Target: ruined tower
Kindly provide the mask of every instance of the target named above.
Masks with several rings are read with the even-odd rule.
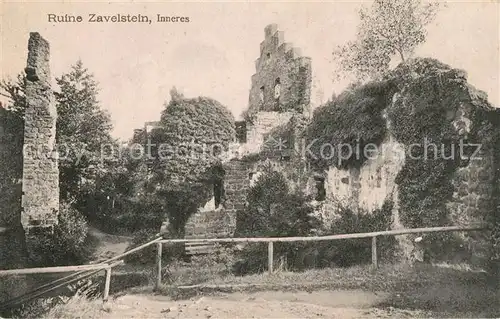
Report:
[[[261,111],[268,112],[285,112],[289,111],[306,112],[310,106],[310,102],[312,75],[311,60],[309,57],[303,57],[299,48],[292,47],[292,44],[284,42],[284,33],[278,30],[277,24],[269,24],[265,29],[265,38],[260,45],[260,57],[255,61],[256,72],[251,79],[251,88],[249,98],[249,111],[253,113]]]
[[[238,151],[233,158],[227,158],[223,165],[224,175],[222,183],[224,191],[224,197],[223,204],[217,205],[218,199],[212,200],[189,219],[186,225],[185,232],[186,238],[198,238],[225,237],[233,235],[236,230],[237,218],[238,213],[245,209],[247,193],[252,181],[258,176],[258,163],[250,163],[240,157],[260,152],[269,133],[279,127],[298,123],[297,117],[303,117],[310,114],[312,76],[311,59],[301,55],[300,50],[285,42],[283,32],[278,30],[277,24],[271,24],[264,28],[264,40],[260,44],[260,57],[255,61],[256,73],[251,76],[251,89],[249,93],[248,118],[243,121],[236,123],[237,131],[235,138],[238,142]],[[196,248],[199,253],[202,248]]]
[[[278,30],[277,24],[270,24],[264,28],[265,39],[260,43],[260,57],[255,61],[256,71],[251,78],[252,85],[249,96],[248,114],[251,120],[246,123],[245,153],[254,153],[259,152],[266,139],[267,135],[273,130],[290,122],[292,116],[306,117],[310,116],[311,106],[312,70],[311,58],[302,56],[299,48],[294,47],[289,43],[284,42],[284,33]]]
[[[27,237],[35,235],[39,232],[52,231],[53,227],[57,222],[59,207],[59,180],[58,163],[56,149],[56,123],[57,115],[54,96],[51,86],[49,59],[50,54],[49,43],[36,32],[31,32],[29,37],[27,66],[25,70],[26,74],[26,98],[27,108],[25,112],[22,191],[22,204],[21,221]]]

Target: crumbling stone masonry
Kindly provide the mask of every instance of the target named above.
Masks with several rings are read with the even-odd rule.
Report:
[[[57,117],[55,101],[51,85],[49,61],[50,50],[48,42],[37,33],[32,32],[29,39],[27,66],[25,70],[26,74],[26,96],[27,108],[25,112],[23,172],[22,185],[22,204],[21,221],[27,237],[35,235],[40,231],[51,230],[57,224],[59,207],[59,180],[58,163],[56,151],[56,121]]]
[[[243,156],[259,153],[262,149],[271,132],[279,127],[286,126],[296,115],[306,117],[310,115],[312,78],[311,58],[300,55],[300,50],[285,42],[283,32],[278,30],[277,24],[271,24],[265,27],[265,37],[260,46],[260,55],[256,62],[256,73],[251,77],[252,86],[249,94],[248,117],[244,122],[237,122],[238,132],[234,139],[240,142],[239,148],[240,152],[232,158],[228,158],[225,167],[224,189],[225,193],[222,207],[215,209],[203,209],[189,219],[186,225],[185,232],[185,238],[203,238],[232,236],[236,228],[236,221],[237,213],[244,209],[247,193],[251,180],[255,179],[258,169],[239,158]]]
[[[284,112],[288,111],[309,112],[310,104],[312,76],[311,58],[301,56],[300,49],[292,47],[292,44],[284,42],[284,33],[278,30],[277,24],[270,24],[265,29],[265,39],[260,45],[260,56],[256,61],[256,72],[251,78],[251,86],[248,109],[249,113],[254,114],[260,111],[269,112]]]
[[[200,211],[191,217],[188,221],[185,227],[185,238],[191,239],[196,238],[215,238],[230,237],[234,234],[236,227],[236,222],[237,212],[245,208],[246,193],[250,185],[250,180],[247,173],[247,166],[244,162],[232,160],[224,165],[225,175],[223,186],[225,195],[221,205],[212,210]]]

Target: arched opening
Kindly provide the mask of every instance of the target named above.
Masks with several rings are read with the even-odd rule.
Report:
[[[214,181],[214,191],[215,207],[216,209],[219,208],[222,203],[224,195],[224,181],[221,179]]]
[[[218,167],[214,167],[213,182],[214,203],[215,209],[219,208],[223,203],[225,197],[224,180],[225,173],[224,169],[220,166],[216,166]]]
[[[280,105],[279,101],[281,93],[281,84],[279,76],[278,78],[276,78],[274,86],[274,96],[275,102],[274,107],[275,111],[280,111]]]
[[[279,76],[275,81],[274,91],[274,95],[275,99],[279,99],[281,92],[281,84]]]

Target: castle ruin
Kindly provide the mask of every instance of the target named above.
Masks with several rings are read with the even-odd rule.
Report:
[[[297,170],[301,170],[300,175],[305,176],[303,180],[291,181],[294,187],[299,187],[307,194],[313,195],[317,203],[317,210],[327,228],[334,222],[339,203],[355,211],[372,211],[382,209],[385,203],[392,202],[392,228],[406,228],[400,217],[400,205],[398,175],[405,166],[407,146],[392,135],[391,122],[386,113],[406,97],[397,92],[387,104],[383,112],[387,132],[379,146],[380,154],[364,162],[360,167],[339,168],[333,166],[320,170],[309,167],[301,151],[304,141],[304,130],[311,118],[311,97],[312,71],[310,58],[301,56],[300,50],[285,42],[283,33],[274,23],[265,28],[265,39],[260,45],[260,57],[255,61],[256,73],[252,76],[248,107],[245,120],[236,123],[237,141],[233,147],[239,151],[226,159],[226,177],[223,182],[226,195],[222,205],[212,205],[222,200],[211,201],[189,220],[186,227],[186,238],[223,237],[236,230],[236,213],[244,208],[246,192],[266,167],[270,165],[288,177],[296,176]],[[484,143],[481,158],[472,161],[458,169],[449,179],[454,188],[453,197],[445,204],[450,212],[449,221],[455,225],[483,223],[494,203],[495,177],[495,168],[500,160],[493,155],[494,147],[491,143]],[[466,140],[473,129],[470,124],[476,110],[492,111],[484,93],[467,84],[465,73],[438,64],[440,69],[430,71],[431,77],[427,74],[425,80],[454,85],[455,93],[446,93],[442,85],[437,87],[437,94],[444,95],[456,95],[460,98],[446,115],[446,119],[457,130],[457,134]],[[266,149],[266,143],[275,130],[288,131],[287,142],[283,149],[270,152]],[[409,236],[399,236],[402,257],[408,259],[413,245]],[[484,235],[471,234],[474,240],[468,240],[468,234],[458,234],[471,245],[484,245]],[[476,252],[487,253],[481,247]],[[455,86],[459,82],[465,86]],[[254,155],[254,160],[247,161]]]
[[[215,237],[223,237],[235,233],[237,212],[244,209],[246,200],[246,192],[252,183],[258,176],[258,167],[241,159],[261,151],[269,135],[274,129],[288,124],[294,116],[309,117],[311,109],[311,95],[312,73],[311,58],[302,56],[300,50],[291,44],[284,41],[284,31],[279,31],[277,24],[269,24],[264,31],[264,39],[260,45],[260,55],[255,62],[256,72],[251,78],[251,86],[247,114],[249,118],[244,121],[236,122],[237,137],[232,149],[238,151],[229,155],[224,166],[225,176],[222,187],[224,188],[224,201],[217,198],[212,199],[204,208],[190,218],[185,229],[186,238]]]

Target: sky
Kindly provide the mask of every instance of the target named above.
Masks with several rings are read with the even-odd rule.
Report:
[[[255,61],[259,55],[259,44],[264,38],[264,27],[274,22],[285,35],[285,40],[302,49],[303,55],[311,57],[315,84],[324,91],[325,100],[335,92],[340,93],[347,83],[332,81],[333,63],[330,55],[335,47],[354,39],[358,20],[357,10],[363,5],[369,5],[370,1],[300,2],[173,2],[166,3],[150,2],[50,2],[7,2],[0,3],[1,17],[1,31],[0,65],[2,78],[14,77],[26,67],[28,32],[38,32],[51,43],[51,71],[54,78],[70,70],[70,66],[80,59],[100,84],[99,99],[102,107],[111,114],[114,136],[123,139],[131,138],[134,128],[143,128],[144,122],[158,120],[171,89],[174,85],[187,97],[206,96],[214,98],[227,107],[237,118],[247,106],[251,76],[255,71]],[[417,56],[431,56],[454,67],[466,70],[471,84],[487,93],[492,104],[498,107],[500,102],[499,83],[499,2],[486,1],[448,2],[428,29],[428,39],[416,52]],[[155,19],[156,15],[189,17],[189,22],[140,24],[136,23],[90,23],[86,20],[91,12],[100,15],[129,14],[143,14]],[[54,23],[48,21],[48,14],[82,15],[83,23]]]

